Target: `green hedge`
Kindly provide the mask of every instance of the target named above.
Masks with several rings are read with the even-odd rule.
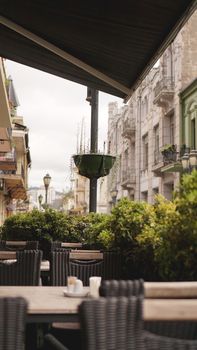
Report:
[[[192,174],[183,176],[179,190],[175,195],[173,202],[167,200],[159,195],[155,199],[154,206],[144,202],[137,202],[131,201],[125,198],[119,201],[110,214],[103,214],[93,213],[82,216],[72,216],[49,209],[44,212],[34,210],[29,213],[13,215],[7,219],[1,229],[2,239],[33,240],[38,240],[42,244],[54,240],[73,242],[83,242],[88,248],[111,249],[121,251],[124,257],[124,269],[126,278],[143,278],[146,280],[197,280],[197,270],[196,266],[197,256],[197,171],[193,171]]]

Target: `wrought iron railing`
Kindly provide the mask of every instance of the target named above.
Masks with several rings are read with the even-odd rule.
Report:
[[[135,170],[133,169],[127,168],[129,169],[124,169],[122,172],[122,180],[123,184],[124,182],[131,183],[135,183],[136,178],[135,174]]]
[[[174,80],[173,82],[172,77],[163,77],[162,80],[158,81],[155,87],[154,92],[154,97],[156,98],[162,91],[173,92],[174,92]]]
[[[134,118],[128,119],[130,118],[128,118],[124,120],[123,123],[123,136],[124,134],[126,135],[133,134],[131,133],[135,132],[136,128],[136,123]]]

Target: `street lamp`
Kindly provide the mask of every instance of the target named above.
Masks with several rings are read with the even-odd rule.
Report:
[[[116,203],[117,193],[118,195],[118,190],[115,188],[110,191],[110,192],[112,200],[113,205],[114,207]]]
[[[41,193],[38,197],[39,204],[39,208],[41,211],[41,206],[43,198],[42,194]]]
[[[48,174],[46,174],[43,178],[43,180],[45,188],[45,204],[47,207],[47,199],[49,184],[50,186],[51,176]]]
[[[194,169],[197,169],[197,150],[190,150],[192,151],[188,154],[189,153],[185,153],[181,160],[182,166],[184,171],[189,172],[190,172]]]

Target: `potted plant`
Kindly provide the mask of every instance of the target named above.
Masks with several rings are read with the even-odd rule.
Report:
[[[163,156],[164,161],[176,161],[177,150],[176,149],[176,145],[172,144],[166,144],[161,150],[161,152]]]
[[[81,175],[90,178],[97,178],[102,177],[108,175],[115,161],[116,157],[108,154],[90,153],[86,153],[88,154],[78,154],[73,156],[74,161],[77,168],[78,168],[80,176]]]

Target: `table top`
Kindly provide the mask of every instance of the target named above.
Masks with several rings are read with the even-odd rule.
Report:
[[[10,296],[11,297],[21,296],[28,300],[28,322],[78,322],[78,305],[86,298],[81,298],[65,297],[63,292],[67,287],[52,287],[38,286],[34,287],[24,286],[0,286],[0,297]],[[197,320],[197,299],[144,299],[144,306],[143,315],[145,320]]]
[[[63,292],[67,288],[62,286],[63,287],[27,286],[0,286],[0,297],[15,297],[19,296],[23,297],[27,300],[28,304],[28,322],[46,322],[74,321],[78,320],[77,314],[79,305],[84,298],[77,298],[65,297]]]

